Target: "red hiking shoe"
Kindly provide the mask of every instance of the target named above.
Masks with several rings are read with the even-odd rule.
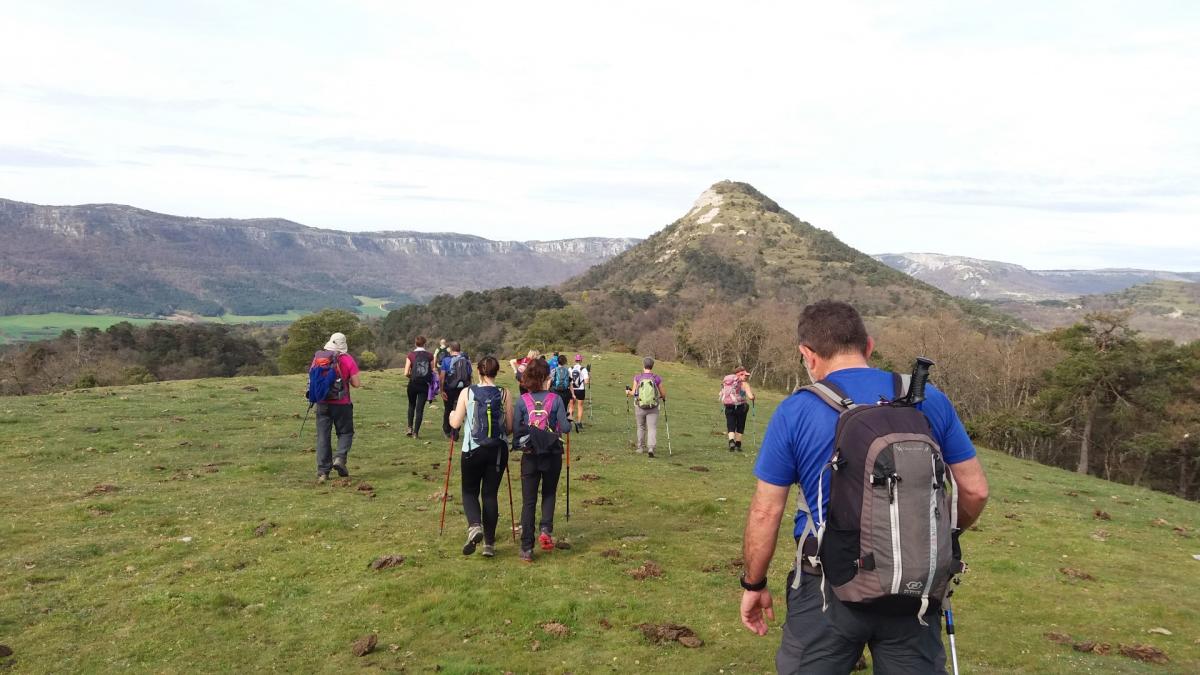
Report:
[[[552,551],[555,547],[555,542],[550,533],[543,531],[539,536],[539,543],[543,551]]]

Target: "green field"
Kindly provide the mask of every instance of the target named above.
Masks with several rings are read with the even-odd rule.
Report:
[[[651,460],[633,453],[622,387],[637,362],[630,355],[594,357],[595,420],[572,439],[571,520],[566,522],[561,489],[556,534],[573,545],[523,565],[511,540],[502,535],[495,560],[460,555],[465,526],[454,486],[444,536],[438,537],[439,502],[447,451],[436,406],[421,441],[403,437],[403,378],[395,371],[363,373],[366,388],[355,392],[357,429],[349,485],[315,485],[311,418],[300,438],[303,382],[299,376],[174,382],[0,400],[0,514],[0,642],[13,648],[13,672],[165,672],[278,670],[288,672],[772,672],[784,606],[777,594],[778,619],[765,639],[748,634],[738,621],[738,566],[742,528],[752,488],[753,443],[743,455],[725,451],[715,378],[673,363],[660,365],[671,397],[672,449]],[[963,537],[971,570],[955,597],[960,655],[964,673],[1200,673],[1200,560],[1200,506],[1164,495],[1064,472],[984,451],[994,497],[977,530]],[[687,625],[705,642],[700,648],[651,644],[634,626],[669,622]],[[1148,665],[1118,654],[1118,644],[1156,645],[1171,658],[1166,665]],[[791,559],[789,527],[784,527],[770,578],[772,590],[780,591]],[[1111,654],[1081,653],[1044,637],[1052,632],[1112,645]],[[747,437],[755,440],[779,396],[765,396]],[[356,658],[350,643],[372,632],[379,637],[375,653]],[[651,560],[661,566],[661,577],[637,580],[628,573]],[[375,571],[368,563],[390,553],[407,557],[399,567]],[[508,498],[502,487],[501,528],[507,536]],[[1092,581],[1068,577],[1060,568],[1087,573]]]
[[[70,329],[78,330],[88,327],[104,329],[123,321],[138,325],[170,321],[165,319],[136,318],[116,315],[92,314],[47,313],[32,315],[14,315],[0,316],[0,343],[23,342],[56,338],[63,330]],[[195,317],[199,321],[228,324],[265,323],[281,324],[292,322],[311,312],[292,310],[285,313],[265,315],[247,315],[227,314],[217,317]],[[380,318],[386,316],[389,310],[383,310],[382,305],[390,300],[363,296],[355,296],[364,304],[356,309],[362,316]]]

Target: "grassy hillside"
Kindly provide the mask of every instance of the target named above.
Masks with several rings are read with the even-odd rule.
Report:
[[[736,573],[754,454],[732,455],[723,448],[715,380],[694,369],[662,365],[672,402],[673,455],[650,460],[629,450],[631,426],[620,389],[636,363],[630,356],[595,356],[596,421],[573,439],[571,521],[564,521],[561,491],[557,534],[573,544],[522,566],[511,541],[501,538],[495,560],[459,555],[465,527],[454,488],[445,537],[436,535],[447,448],[435,428],[419,441],[403,437],[401,376],[394,372],[364,374],[367,389],[356,392],[357,432],[350,485],[313,485],[312,420],[298,439],[303,386],[299,377],[188,381],[37,397],[0,399],[0,512],[0,643],[11,647],[16,672],[113,671],[380,671],[440,669],[444,672],[771,672],[780,631],[758,639],[739,626]],[[1193,591],[1200,565],[1200,507],[1164,495],[1116,485],[985,452],[983,458],[993,484],[993,503],[965,544],[972,569],[955,598],[964,673],[1078,672],[1200,672],[1200,595]],[[705,643],[700,648],[651,644],[634,626],[669,622],[689,625]],[[1119,644],[1157,645],[1171,658],[1166,665],[1146,665],[1116,653]],[[1113,645],[1111,654],[1081,653],[1044,637],[1051,632]],[[780,590],[791,556],[786,526],[771,574],[771,588]],[[375,652],[360,658],[351,654],[351,642],[372,632],[379,636]],[[766,396],[749,433],[756,439],[779,396]],[[402,565],[376,572],[368,563],[390,553],[406,556]],[[661,566],[661,576],[638,580],[628,573],[651,560]],[[1094,581],[1068,577],[1060,568],[1087,573]],[[502,491],[501,523],[509,522],[507,495]],[[1172,635],[1146,633],[1162,626]]]
[[[1045,330],[1067,326],[1080,321],[1088,314],[1100,312],[1121,312],[1129,315],[1129,325],[1150,338],[1167,339],[1182,343],[1200,340],[1200,283],[1177,281],[1155,281],[1112,293],[1089,295],[1069,301],[1046,301],[1038,303],[1008,302],[995,304],[999,310],[1019,317],[1034,327]]]

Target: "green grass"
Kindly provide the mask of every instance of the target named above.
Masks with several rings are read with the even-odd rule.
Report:
[[[356,309],[361,315],[368,317],[381,318],[386,316],[390,311],[383,308],[384,304],[391,301],[385,298],[373,298],[366,296],[354,296],[363,304]]]
[[[673,455],[651,460],[632,454],[622,387],[636,365],[632,356],[603,355],[593,360],[597,417],[572,442],[572,520],[565,522],[561,489],[556,533],[574,545],[522,566],[510,539],[500,538],[496,559],[460,556],[465,524],[454,487],[444,537],[436,534],[447,447],[434,426],[418,441],[403,437],[403,379],[396,371],[363,373],[367,389],[355,391],[357,433],[350,463],[355,480],[371,483],[377,497],[351,488],[313,485],[312,419],[298,439],[303,386],[298,376],[174,382],[0,400],[0,538],[0,642],[13,648],[17,671],[324,671],[561,672],[771,672],[784,607],[777,595],[778,620],[766,639],[750,635],[739,624],[736,559],[753,480],[753,448],[738,456],[724,450],[715,379],[683,366],[660,364],[670,393]],[[1200,507],[1165,495],[1082,477],[984,451],[983,460],[992,481],[993,501],[979,525],[963,542],[972,568],[956,596],[961,659],[965,673],[1130,672],[1200,672],[1200,594],[1195,593]],[[1048,630],[1116,644],[1149,643],[1164,649],[1172,662],[1150,667],[1119,655],[1081,654],[1044,638]],[[643,622],[686,623],[706,642],[700,649],[651,645],[632,627]],[[779,592],[790,562],[790,528],[785,526],[771,574],[771,588]],[[352,640],[373,631],[380,637],[377,652],[358,659],[349,652]],[[663,577],[638,582],[624,572],[651,559],[663,566]],[[779,396],[765,396],[750,429],[756,438]],[[371,571],[369,561],[389,553],[408,557],[399,568]],[[568,637],[549,636],[540,625],[554,620],[570,627]],[[1067,580],[1060,567],[1086,570],[1096,581]],[[252,531],[265,520],[276,525],[260,538]],[[607,507],[583,504],[601,495],[615,502]],[[507,496],[502,489],[501,523],[509,522]],[[1111,513],[1111,521],[1093,520],[1095,508]],[[102,483],[120,489],[91,494]],[[1145,633],[1161,625],[1171,636]]]
[[[53,313],[0,316],[0,343],[30,341],[55,338],[65,329],[79,330],[88,327],[104,329],[122,321],[128,321],[136,325],[145,325],[157,321],[152,319],[132,318],[110,315]]]

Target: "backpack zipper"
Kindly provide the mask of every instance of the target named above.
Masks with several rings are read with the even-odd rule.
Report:
[[[889,504],[893,561],[893,573],[891,593],[897,595],[900,591],[900,586],[902,578],[902,549],[900,539],[899,501],[895,497],[895,489],[898,478],[894,472],[887,479],[890,504]]]

